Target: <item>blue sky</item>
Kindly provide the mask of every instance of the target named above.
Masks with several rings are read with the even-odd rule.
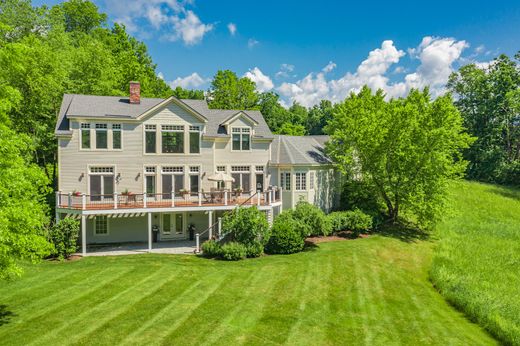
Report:
[[[287,104],[296,101],[309,106],[324,98],[338,101],[364,84],[387,91],[389,96],[403,96],[410,88],[430,85],[434,95],[442,93],[448,74],[462,64],[479,61],[483,66],[499,53],[512,55],[520,49],[520,1],[453,1],[410,2],[374,1],[370,2],[326,1],[215,1],[137,0],[128,2],[117,0],[95,0],[96,4],[109,15],[109,21],[124,22],[131,33],[146,43],[161,75],[169,83],[186,87],[207,89],[211,77],[220,69],[230,69],[241,75],[246,74],[256,81],[260,91],[271,90],[278,92]],[[36,6],[43,3],[51,5],[57,1],[35,1]]]

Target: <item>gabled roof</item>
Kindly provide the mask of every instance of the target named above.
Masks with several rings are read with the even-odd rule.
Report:
[[[256,123],[254,135],[254,138],[259,138],[272,139],[273,136],[262,115],[259,111],[239,110],[229,110],[209,109],[205,100],[192,100],[184,99],[180,100],[172,97],[166,99],[158,98],[141,98],[140,104],[129,104],[129,97],[109,96],[79,95],[65,94],[61,106],[55,131],[56,135],[70,135],[69,126],[69,117],[120,119],[137,119],[142,115],[171,101],[177,103],[198,117],[205,120],[207,129],[205,135],[211,137],[225,137],[229,136],[223,124],[228,119],[239,114],[243,114]]]
[[[271,146],[271,163],[277,165],[289,164],[294,165],[305,165],[332,164],[331,160],[325,156],[325,142],[330,138],[327,136],[296,136],[276,135]]]
[[[223,121],[221,125],[227,125],[231,123],[236,119],[242,116],[254,125],[258,125],[258,124],[253,118],[243,111],[240,111],[235,114],[229,117]]]

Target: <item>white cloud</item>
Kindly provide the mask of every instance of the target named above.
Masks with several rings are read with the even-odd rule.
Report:
[[[159,72],[157,75],[158,78],[164,80],[164,76],[162,72]]]
[[[186,89],[192,89],[200,87],[210,81],[210,79],[201,77],[198,73],[195,72],[190,75],[183,78],[179,77],[177,78],[173,81],[169,82],[169,84],[173,89],[179,86]]]
[[[389,97],[397,97],[404,96],[413,88],[423,88],[429,85],[431,93],[435,97],[443,93],[445,85],[453,69],[453,63],[461,59],[461,54],[468,45],[465,41],[458,41],[452,38],[443,38],[425,37],[419,46],[408,50],[412,59],[418,59],[420,63],[415,72],[405,75],[403,80],[391,82],[387,76],[391,66],[398,63],[405,53],[395,47],[393,42],[389,40],[383,41],[381,47],[371,51],[368,56],[357,68],[355,73],[346,73],[342,78],[327,80],[325,76],[329,68],[324,68],[320,73],[310,73],[304,78],[294,83],[282,83],[277,89],[290,103],[297,102],[305,106],[311,106],[317,103],[322,99],[328,99],[334,102],[340,102],[351,92],[358,92],[365,84],[374,90],[383,89]],[[394,73],[402,73],[406,71],[398,66],[394,69]]]
[[[329,62],[322,70],[323,71],[321,72],[328,73],[335,69],[337,65],[334,62],[330,61]]]
[[[290,76],[290,74],[294,71],[295,65],[285,63],[280,65],[280,69],[275,75],[276,78],[286,78]]]
[[[186,45],[193,45],[200,42],[206,33],[213,29],[213,24],[205,24],[201,22],[197,15],[192,12],[193,11],[188,10],[184,18],[181,18],[177,16],[172,17],[171,20],[174,26],[174,30],[173,34],[167,37],[172,40],[182,39]]]
[[[231,35],[234,36],[236,33],[237,29],[236,24],[232,23],[228,23],[227,27]]]
[[[249,39],[247,44],[249,49],[251,49],[255,46],[259,44],[259,40],[258,42],[256,39],[251,38]]]
[[[250,79],[256,83],[256,87],[259,92],[264,92],[273,89],[274,85],[273,82],[270,77],[264,74],[263,73],[258,67],[255,67],[244,74],[244,77],[246,77]]]
[[[131,1],[109,0],[103,0],[103,9],[113,17],[115,22],[125,24],[129,32],[142,36],[150,36],[155,31],[160,32],[161,37],[171,40],[181,40],[188,45],[192,45],[200,42],[203,38],[205,34],[213,29],[213,24],[205,24],[200,19],[192,10],[188,10],[187,6],[193,3],[191,1],[167,0],[135,0]]]

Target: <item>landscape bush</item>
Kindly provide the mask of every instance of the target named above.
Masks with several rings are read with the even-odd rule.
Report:
[[[263,253],[264,246],[260,243],[258,242],[257,242],[247,245],[246,246],[246,256],[249,258],[253,258],[260,257]]]
[[[247,253],[247,249],[245,245],[237,242],[228,242],[222,246],[220,251],[222,259],[230,261],[237,261],[246,258]]]
[[[269,241],[266,246],[266,252],[273,254],[289,254],[298,252],[303,250],[305,244],[306,230],[305,225],[299,220],[294,218],[294,212],[290,211],[284,211],[274,220]]]
[[[201,247],[202,249],[202,253],[204,257],[212,258],[221,256],[221,245],[217,242],[216,241],[211,239],[203,243]]]
[[[346,211],[332,212],[328,216],[333,232],[347,231],[351,231],[357,234],[371,229],[373,221],[371,216],[366,214],[362,211],[358,209],[350,211]]]
[[[296,206],[292,214],[293,218],[300,221],[303,225],[305,236],[325,236],[331,233],[332,230],[330,222],[325,213],[318,207],[305,201],[299,201]]]
[[[53,255],[61,260],[68,258],[71,255],[76,252],[77,248],[77,241],[79,233],[79,221],[72,218],[65,218],[60,221],[52,226],[49,231],[49,241],[53,244],[54,248]]]
[[[254,207],[241,208],[237,208],[224,216],[222,220],[222,234],[229,237],[230,240],[236,242],[246,245],[250,245],[258,243],[264,246],[269,239],[270,233],[269,225],[265,213],[257,209],[255,205]]]

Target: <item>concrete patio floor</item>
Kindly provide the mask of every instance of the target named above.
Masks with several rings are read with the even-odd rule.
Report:
[[[132,243],[105,244],[93,245],[87,245],[87,256],[104,256],[127,255],[143,254],[148,253],[148,244],[145,242],[136,242]],[[176,241],[165,241],[153,243],[152,248],[152,253],[169,254],[193,254],[196,248],[195,241],[183,240]],[[81,253],[77,254],[81,256]]]

